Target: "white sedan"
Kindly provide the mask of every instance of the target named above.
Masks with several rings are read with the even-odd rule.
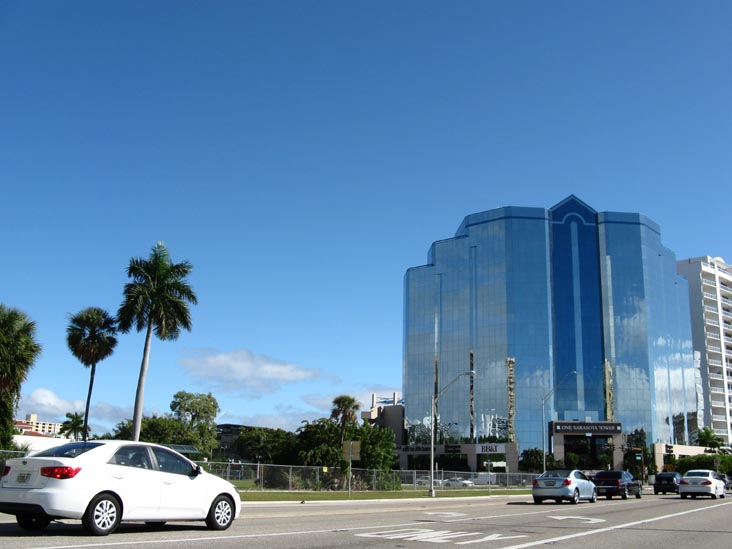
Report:
[[[7,460],[0,485],[0,512],[15,515],[19,526],[32,531],[41,530],[57,518],[80,519],[89,533],[96,535],[106,535],[115,531],[121,521],[140,521],[158,525],[170,521],[205,521],[209,528],[219,530],[228,528],[241,511],[241,500],[235,487],[229,482],[210,474],[180,454],[166,447],[148,443],[110,440],[68,443],[27,457]]]
[[[444,481],[444,485],[447,486],[472,487],[475,485],[473,481],[459,477],[455,477],[453,478],[447,479]]]
[[[690,495],[693,499],[698,495],[711,496],[714,500],[718,497],[724,498],[726,485],[722,479],[720,474],[712,470],[701,469],[699,470],[691,470],[686,472],[681,479],[679,483],[679,495],[683,499]]]

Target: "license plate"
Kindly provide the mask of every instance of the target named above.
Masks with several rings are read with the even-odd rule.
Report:
[[[546,481],[545,484],[547,486],[554,486],[555,484],[555,482],[553,481]]]
[[[28,483],[31,477],[31,473],[29,472],[22,472],[17,475],[16,480],[17,483],[22,484]]]

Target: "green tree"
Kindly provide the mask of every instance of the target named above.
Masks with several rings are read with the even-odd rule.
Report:
[[[391,429],[374,426],[366,422],[358,428],[355,436],[361,443],[360,459],[359,461],[360,467],[367,469],[375,469],[384,471],[388,471],[392,469],[397,458],[395,439],[395,434]]]
[[[149,259],[139,258],[131,258],[126,274],[133,280],[126,284],[124,290],[124,299],[117,313],[120,332],[126,333],[134,326],[138,332],[146,330],[144,348],[134,406],[132,440],[139,440],[141,430],[145,381],[148,369],[151,343],[153,333],[160,340],[174,340],[178,338],[181,328],[190,331],[192,327],[189,304],[197,304],[197,298],[186,277],[192,272],[192,265],[187,261],[180,263],[173,263],[166,247],[161,241],[153,247]]]
[[[97,307],[89,307],[70,317],[70,322],[67,328],[67,344],[73,355],[86,367],[90,367],[90,379],[84,415],[83,437],[86,442],[89,430],[88,423],[90,405],[97,363],[109,357],[113,352],[117,344],[116,333],[116,320],[106,311]]]
[[[213,449],[218,446],[215,419],[220,410],[217,400],[210,392],[206,394],[200,393],[189,393],[185,391],[180,391],[175,394],[170,406],[174,416],[187,425],[196,435],[196,446],[205,456],[210,456]]]
[[[340,427],[334,420],[327,418],[321,418],[312,422],[304,421],[297,431],[297,437],[300,457],[304,465],[311,465],[346,468],[342,453],[342,445],[340,441]]]
[[[157,416],[143,417],[141,424],[141,430],[140,434],[141,438],[148,442],[159,444],[177,444],[197,446],[198,439],[196,433],[186,424],[171,415],[165,415],[163,416]],[[134,426],[132,420],[127,420],[117,424],[113,430],[113,438],[123,440],[131,440]]]
[[[519,461],[519,468],[521,471],[536,472],[541,472],[543,468],[543,451],[538,448],[532,448],[522,451]]]
[[[699,446],[703,446],[709,448],[717,449],[721,447],[724,443],[724,439],[716,434],[711,427],[705,426],[698,433],[698,442]]]
[[[66,413],[67,420],[62,423],[59,433],[63,435],[73,437],[75,441],[80,439],[80,433],[86,441],[86,437],[85,431],[88,427],[84,416],[77,412],[72,413]]]
[[[28,318],[22,311],[0,304],[0,448],[7,449],[12,447],[14,430],[13,421],[19,398],[21,386],[41,351],[41,346],[35,341],[35,323]]]
[[[341,444],[345,441],[345,434],[348,426],[357,424],[358,420],[357,412],[361,408],[354,397],[347,395],[340,395],[333,399],[330,419],[334,420],[339,425],[340,437]]]

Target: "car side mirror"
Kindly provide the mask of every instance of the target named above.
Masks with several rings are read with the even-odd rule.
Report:
[[[194,474],[197,476],[203,473],[203,470],[201,466],[200,465],[196,465],[194,469]]]

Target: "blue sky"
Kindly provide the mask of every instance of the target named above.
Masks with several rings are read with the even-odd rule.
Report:
[[[175,391],[213,392],[222,408],[218,421],[296,429],[301,422],[327,415],[333,396],[352,393],[367,407],[372,392],[384,397],[401,390],[403,272],[425,262],[431,242],[453,236],[465,215],[506,205],[550,207],[573,193],[598,211],[640,211],[661,225],[663,242],[681,258],[712,254],[730,260],[728,195],[732,186],[732,5],[728,2],[551,2],[135,1],[63,1],[6,0],[0,6],[0,212],[2,255],[0,302],[24,310],[35,322],[43,352],[23,387],[18,416],[33,412],[49,422],[84,408],[89,372],[68,351],[64,337],[69,315],[91,305],[117,312],[130,257],[145,257],[158,240],[166,242],[174,261],[190,260],[199,304],[192,309],[193,330],[173,342],[154,341],[145,397],[145,414],[166,413]],[[144,335],[133,331],[121,336],[115,354],[98,366],[90,421],[95,433],[107,432],[120,420],[131,417]]]

